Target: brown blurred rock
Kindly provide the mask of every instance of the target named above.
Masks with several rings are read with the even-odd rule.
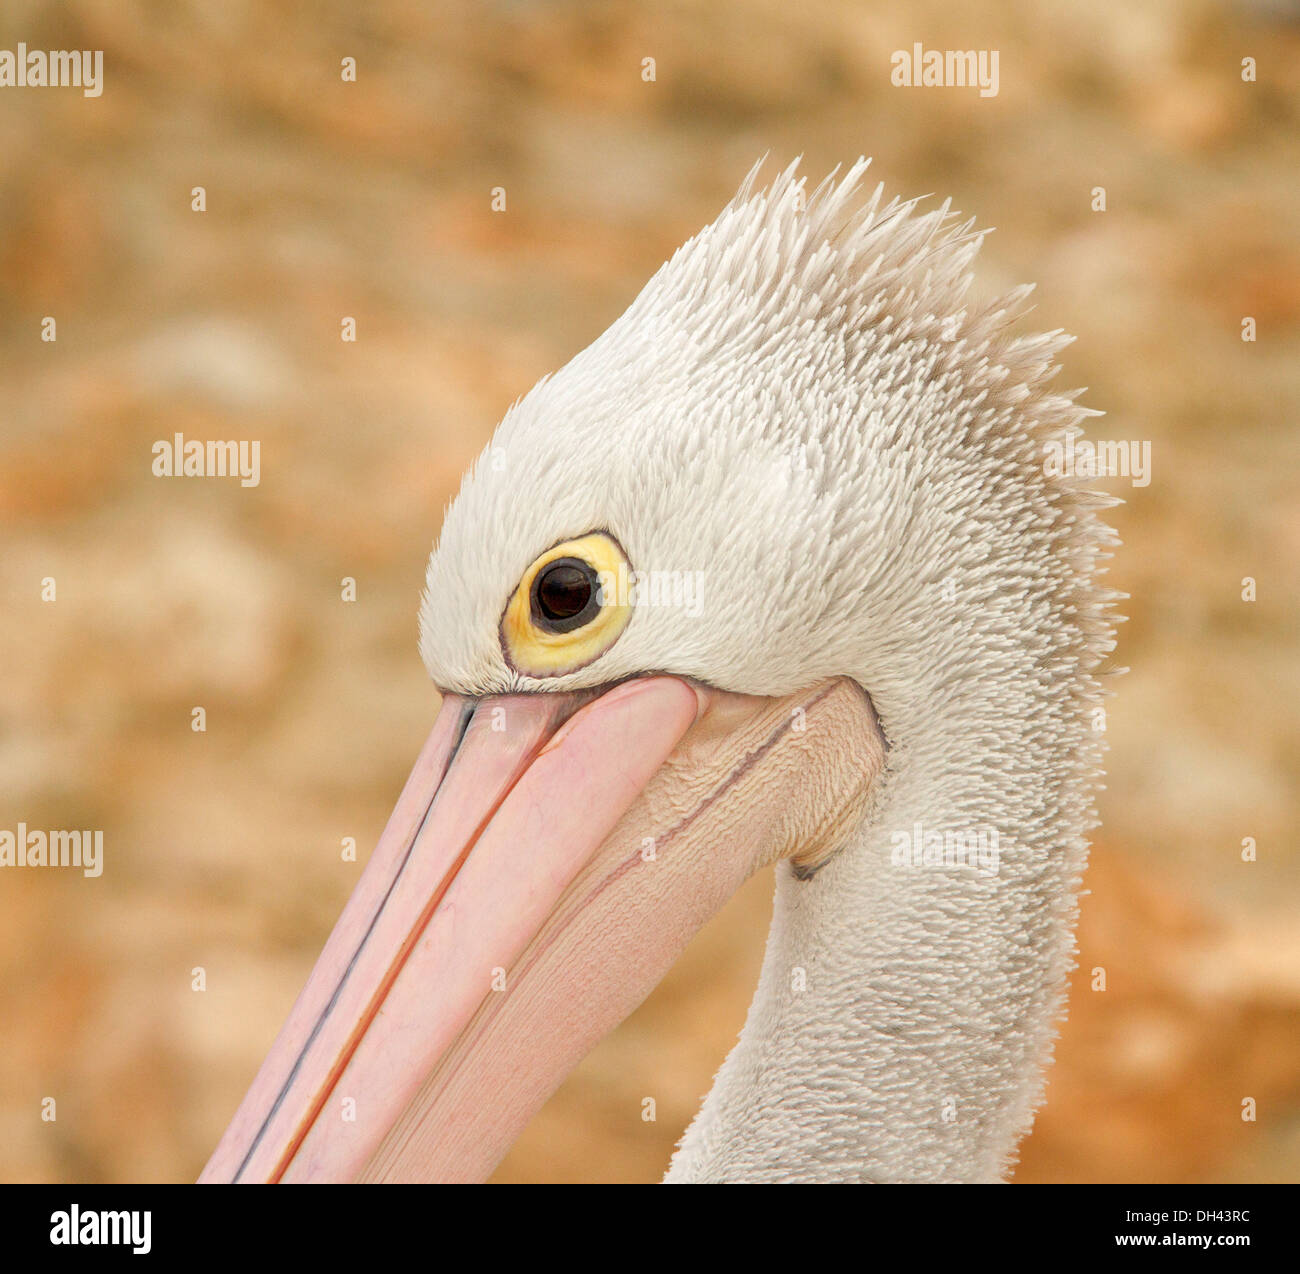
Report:
[[[104,829],[104,877],[9,875],[0,881],[0,1179],[192,1178],[230,1115],[359,871],[338,850],[352,836],[364,860],[435,709],[414,645],[423,564],[446,502],[508,403],[601,332],[679,241],[714,215],[758,156],[804,156],[809,177],[866,152],[891,193],[937,192],[997,228],[981,255],[981,291],[1038,278],[1038,321],[1078,333],[1061,383],[1088,384],[1101,435],[1152,441],[1155,479],[1115,515],[1127,542],[1113,582],[1134,594],[1119,660],[1135,668],[1111,710],[1111,776],[1081,933],[1081,966],[1046,1105],[1018,1172],[1021,1180],[1294,1178],[1300,1167],[1296,1049],[1297,762],[1296,437],[1300,131],[1294,35],[1225,3],[1170,7],[1039,5],[1033,23],[986,0],[925,22],[901,4],[536,5],[435,2],[364,10],[346,4],[177,7],[163,18],[141,4],[0,12],[0,48],[22,40],[105,49],[105,94],[0,93],[0,524],[1,818]],[[576,1070],[501,1167],[502,1180],[656,1180],[743,1020],[761,957],[771,886],[766,876],[745,888],[635,1016]],[[890,88],[889,51],[917,40],[1002,51],[999,98]],[[152,478],[149,446],[174,433],[261,441],[262,484]],[[1258,49],[1261,83],[1242,86],[1236,59]],[[1255,834],[1261,861],[1245,870],[1234,847]],[[1260,318],[1259,342],[1239,341],[1242,314]],[[39,1120],[45,1095],[59,1098],[58,1123]],[[1093,965],[1108,969],[1106,993],[1087,988]],[[39,340],[44,315],[58,318],[58,342]],[[1239,600],[1246,575],[1259,579],[1259,602]],[[340,80],[341,57],[357,57],[357,83]],[[1258,1100],[1258,1123],[1239,1121],[1245,1095]],[[358,342],[340,341],[342,317],[357,319]],[[207,188],[208,211],[190,211],[193,186]],[[645,1095],[657,1097],[657,1122],[639,1119]]]

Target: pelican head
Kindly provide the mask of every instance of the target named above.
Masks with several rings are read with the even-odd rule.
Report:
[[[444,704],[379,845],[264,1065],[203,1175],[208,1181],[482,1180],[571,1067],[646,996],[692,936],[752,872],[775,862],[778,894],[761,979],[743,1032],[673,1160],[668,1180],[995,1180],[1006,1174],[1040,1097],[1073,950],[1072,930],[1101,760],[1102,664],[1113,644],[1112,595],[1096,582],[1114,537],[1095,512],[1108,501],[1044,465],[1044,443],[1078,432],[1088,411],[1048,386],[1063,334],[1014,335],[1029,288],[980,306],[966,299],[980,236],[948,212],[860,193],[865,160],[809,193],[794,164],[763,190],[751,178],[716,220],[677,251],[606,333],[512,407],[463,484],[430,561],[420,616],[420,652]]]

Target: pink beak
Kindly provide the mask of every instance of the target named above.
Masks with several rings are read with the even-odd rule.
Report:
[[[884,747],[870,703],[855,684],[838,678],[781,700],[729,694],[667,676],[647,676],[600,691],[519,695],[474,700],[449,695],[366,870],[260,1071],[200,1179],[214,1182],[483,1180],[568,1071],[655,986],[694,934],[754,870],[783,856],[819,859],[832,852],[864,804]]]
[[[595,699],[583,694],[516,695],[474,701],[449,694],[371,860],[255,1081],[202,1175],[201,1181],[256,1182],[352,1180],[360,1173],[443,1055],[527,946],[570,885],[695,720],[702,702],[694,687],[672,677],[627,681]]]

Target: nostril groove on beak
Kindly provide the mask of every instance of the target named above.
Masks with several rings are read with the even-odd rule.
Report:
[[[448,755],[446,770],[450,770],[452,764],[466,736],[480,700],[473,698],[469,698],[463,703],[457,728],[457,735]]]

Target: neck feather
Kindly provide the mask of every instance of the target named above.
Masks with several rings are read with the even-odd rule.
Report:
[[[1032,652],[1014,646],[983,653],[962,685],[939,684],[919,667],[882,680],[872,694],[892,750],[863,823],[844,848],[807,882],[781,864],[764,968],[744,1030],[673,1161],[668,1180],[991,1181],[1005,1176],[1041,1097],[1074,949],[1073,930],[1101,752],[1095,707],[1099,687],[1090,674],[1064,679],[1036,677]]]

